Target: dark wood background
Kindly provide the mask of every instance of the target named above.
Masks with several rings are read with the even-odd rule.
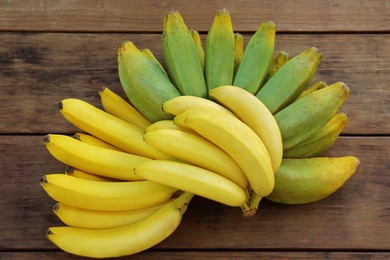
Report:
[[[354,155],[360,158],[361,166],[356,174],[335,194],[319,202],[296,206],[289,206],[263,201],[258,215],[252,218],[242,218],[238,209],[226,207],[201,198],[194,199],[179,229],[169,238],[152,249],[126,259],[272,259],[390,259],[390,223],[389,218],[390,156],[390,2],[386,0],[369,1],[365,0],[325,1],[302,0],[296,1],[232,1],[180,1],[126,0],[84,1],[46,0],[28,1],[16,0],[10,1],[0,0],[0,203],[0,259],[80,259],[59,250],[45,238],[46,229],[61,222],[50,212],[54,203],[39,186],[39,178],[44,174],[64,171],[64,166],[51,157],[42,144],[42,137],[47,133],[73,134],[77,130],[62,118],[56,108],[56,103],[64,98],[72,97],[81,98],[100,107],[98,91],[104,83],[124,97],[117,75],[116,46],[123,41],[130,40],[141,48],[149,47],[162,62],[161,39],[163,16],[170,10],[180,10],[189,28],[200,30],[203,39],[211,24],[215,10],[226,7],[232,14],[234,30],[244,34],[246,42],[263,20],[272,19],[277,24],[276,51],[283,50],[293,56],[311,46],[319,47],[325,56],[313,81],[322,80],[328,83],[343,81],[351,88],[351,95],[341,110],[351,115],[350,123],[337,143],[326,155],[333,156]]]

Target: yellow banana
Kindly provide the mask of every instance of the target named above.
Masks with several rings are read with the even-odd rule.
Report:
[[[243,88],[253,94],[257,93],[261,86],[268,71],[269,65],[271,61],[274,50],[275,32],[275,23],[271,21],[268,21],[261,24],[254,35],[250,39],[244,51],[243,57],[234,79],[233,85]]]
[[[234,33],[235,46],[234,47],[234,78],[237,72],[239,66],[242,60],[244,51],[244,42],[243,35],[239,33]]]
[[[281,51],[277,53],[271,61],[266,75],[264,81],[265,82],[266,82],[285,64],[286,64],[289,59],[290,59],[289,54],[283,51]]]
[[[162,65],[154,55],[150,49],[149,48],[145,48],[140,51],[145,54],[148,57],[156,64],[157,64],[167,77],[168,75],[163,66]]]
[[[214,143],[231,156],[244,172],[248,179],[251,189],[256,193],[262,196],[266,196],[272,191],[274,184],[274,175],[271,164],[271,160],[266,148],[260,138],[248,126],[238,119],[228,115],[209,110],[198,108],[194,108],[178,115],[174,119],[175,123],[192,129],[202,136]]]
[[[163,53],[169,76],[176,87],[182,95],[188,95],[202,97],[207,97],[207,90],[203,72],[196,45],[180,13],[176,11],[171,11],[165,16],[164,20],[162,42]]]
[[[175,124],[173,120],[162,120],[154,123],[147,128],[146,128],[145,132],[147,133],[148,132],[157,130],[162,129],[168,129],[177,130],[193,134],[197,135],[197,133],[187,128],[185,128]]]
[[[138,110],[117,94],[115,93],[107,87],[103,87],[99,92],[100,97],[102,105],[105,111],[121,119],[142,129],[144,129],[152,123],[142,115]]]
[[[191,29],[190,32],[195,44],[198,54],[202,69],[203,72],[204,70],[204,63],[205,55],[200,35],[198,31]]]
[[[100,139],[95,137],[95,136],[89,134],[83,133],[79,132],[81,133],[76,133],[72,136],[76,139],[82,142],[93,145],[109,149],[118,151],[122,151],[122,150]]]
[[[253,130],[263,142],[271,158],[272,168],[275,173],[280,165],[283,155],[283,146],[281,134],[277,123],[273,115],[263,103],[252,94],[242,88],[226,85],[211,90],[209,93],[210,98],[232,111],[236,116]]]
[[[69,136],[56,134],[49,134],[44,137],[44,142],[48,150],[53,157],[65,164],[84,171],[98,175],[115,179],[131,181],[136,180],[141,180],[140,178],[132,173],[132,169],[138,164],[152,159],[127,153],[104,148],[81,142]]]
[[[293,147],[284,151],[284,158],[301,158],[316,157],[320,155],[331,147],[336,141],[342,131],[348,123],[348,117],[346,113],[340,112],[333,117],[319,130],[307,139]]]
[[[160,204],[170,199],[173,193],[177,189],[160,184],[145,180],[141,181],[121,182],[106,182],[87,180],[60,173],[56,173],[44,175],[41,179],[41,184],[43,188],[53,200],[75,207],[93,210],[120,211],[127,210],[132,210],[146,208]]]
[[[346,156],[342,157],[317,157],[302,159],[284,159],[279,170],[275,175],[275,187],[273,192],[266,198],[275,202],[289,204],[302,204],[317,201],[327,197],[339,189],[356,171],[360,163],[358,158],[351,156]]]
[[[83,171],[75,168],[71,166],[67,166],[65,170],[65,174],[79,178],[88,180],[101,181],[106,181],[104,182],[111,181],[121,181],[119,180],[101,176]]]
[[[165,205],[171,202],[173,199],[167,201],[157,205],[145,208],[135,210],[119,211],[112,211],[92,210],[74,207],[63,203],[56,203],[53,208],[53,211],[58,218],[65,224],[72,227],[91,229],[105,229],[118,227],[127,225],[136,222],[145,218],[149,216]]]
[[[327,85],[325,82],[321,81],[320,81],[318,82],[317,82],[312,85],[303,91],[298,97],[299,98],[301,98],[317,90],[321,89],[328,86]]]
[[[65,227],[50,227],[47,232],[47,237],[50,241],[63,250],[72,254],[86,257],[99,258],[103,258],[116,257],[135,254],[150,248],[159,243],[171,235],[177,228],[181,222],[183,209],[189,202],[194,194],[185,193],[167,205],[161,208],[151,215],[141,220],[125,226],[111,229],[97,229],[99,230],[77,228],[64,226]]]
[[[206,169],[185,163],[163,160],[153,160],[139,165],[134,168],[134,173],[139,176],[150,181],[158,183],[191,193],[229,206],[240,207],[246,203],[246,195],[243,189],[230,180],[220,175]]]
[[[168,159],[170,157],[158,151],[144,142],[143,137],[144,130],[141,129],[100,109],[82,100],[73,98],[67,98],[58,103],[58,107],[63,117],[75,126],[84,131],[104,141],[121,149],[126,152],[150,158]]]
[[[234,52],[235,44],[234,35],[230,13],[225,8],[216,12],[212,25],[207,35],[206,39],[205,62],[205,73],[206,83],[208,91],[216,87],[223,85],[231,85],[233,81],[234,67]]]
[[[245,175],[241,169],[229,155],[228,155],[221,149],[213,143],[198,135],[195,135],[184,131],[172,129],[158,129],[160,130],[147,131],[144,136],[145,141],[150,145],[163,152],[190,164],[201,167],[219,174],[232,181],[244,189],[248,187],[248,181]]]

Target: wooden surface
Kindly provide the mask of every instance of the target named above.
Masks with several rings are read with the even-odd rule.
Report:
[[[123,96],[117,75],[116,60],[116,46],[124,40],[134,41],[139,48],[148,47],[162,61],[161,34],[163,17],[166,11],[175,9],[181,12],[188,26],[201,31],[203,40],[216,10],[225,7],[231,11],[235,31],[244,33],[246,41],[262,21],[272,18],[277,24],[276,50],[283,50],[294,55],[311,46],[321,48],[324,58],[314,79],[331,83],[342,80],[351,88],[351,96],[341,109],[350,115],[351,121],[336,144],[326,155],[333,156],[354,155],[360,158],[361,166],[356,174],[335,194],[319,202],[296,206],[281,205],[267,201],[262,202],[259,214],[250,219],[242,218],[238,209],[226,207],[201,198],[195,198],[178,230],[169,238],[152,249],[126,259],[301,259],[390,259],[390,253],[390,117],[389,113],[390,103],[390,5],[388,0],[366,1],[347,0],[343,1],[205,1],[125,1],[56,1],[52,0],[28,1],[0,1],[0,189],[0,259],[82,259],[60,251],[45,238],[46,228],[61,223],[50,211],[54,203],[39,186],[39,178],[46,173],[63,172],[64,166],[51,157],[42,144],[42,136],[47,133],[73,134],[77,130],[62,118],[55,107],[57,102],[66,97],[80,98],[99,106],[98,90],[105,84]]]

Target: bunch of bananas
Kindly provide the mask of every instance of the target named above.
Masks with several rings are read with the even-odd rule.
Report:
[[[58,103],[58,108],[65,119],[81,130],[73,136],[49,134],[44,137],[45,146],[54,158],[67,165],[65,173],[54,173],[43,176],[40,181],[43,188],[57,203],[53,210],[66,226],[48,228],[47,238],[66,252],[96,258],[113,257],[134,254],[156,245],[174,232],[194,194],[233,207],[238,207],[244,216],[254,216],[262,198],[281,203],[296,204],[313,202],[325,198],[340,188],[355,172],[360,162],[355,156],[329,157],[318,157],[334,144],[348,122],[347,114],[338,111],[349,95],[350,89],[340,81],[327,86],[323,81],[308,86],[322,58],[321,52],[316,48],[309,48],[291,59],[286,52],[274,53],[275,25],[272,21],[263,22],[244,48],[243,36],[233,31],[230,13],[225,9],[217,12],[206,38],[204,49],[198,32],[187,28],[180,14],[174,11],[167,13],[164,20],[162,46],[166,68],[162,66],[149,49],[140,50],[130,41],[122,43],[118,49],[118,70],[121,84],[128,100],[124,99],[106,86],[99,91],[103,109],[76,98],[65,99]]]

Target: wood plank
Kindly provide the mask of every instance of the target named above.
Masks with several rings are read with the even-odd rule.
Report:
[[[355,0],[342,1],[332,0],[323,1],[319,0],[314,1],[303,0],[288,2],[282,0],[270,1],[256,1],[252,0],[236,1],[232,0],[224,1],[214,1],[203,0],[190,2],[175,0],[170,1],[138,0],[129,1],[123,0],[85,1],[60,1],[56,0],[24,1],[19,0],[15,1],[1,1],[2,11],[0,15],[0,31],[91,31],[132,32],[161,31],[163,18],[167,11],[176,10],[181,12],[186,22],[188,27],[207,32],[211,24],[215,11],[222,8],[226,8],[231,11],[235,31],[255,31],[260,23],[265,20],[270,19],[275,21],[280,31],[291,32],[301,32],[316,31],[320,32],[339,31],[381,31],[388,32],[390,28],[390,19],[388,15],[390,7],[386,0],[369,1]]]
[[[342,137],[327,154],[331,156],[356,155],[361,159],[361,166],[356,174],[338,192],[323,200],[312,204],[289,206],[263,201],[258,215],[251,218],[242,218],[239,209],[228,207],[197,197],[191,203],[181,225],[173,235],[154,248],[168,250],[196,250],[201,249],[216,250],[322,250],[373,251],[389,249],[390,241],[389,200],[390,170],[390,137]],[[39,178],[46,173],[62,172],[65,166],[58,162],[47,152],[42,143],[42,136],[26,135],[0,135],[0,168],[2,173],[0,177],[0,212],[1,233],[0,242],[0,251],[41,250],[56,249],[44,236],[48,226],[60,225],[60,221],[50,212],[54,202],[39,185]]]
[[[123,41],[132,39],[139,48],[149,47],[162,63],[161,34],[107,34],[3,33],[0,36],[0,63],[2,67],[0,74],[1,79],[0,86],[0,133],[24,133],[71,132],[77,131],[61,117],[56,108],[56,103],[64,98],[73,97],[80,98],[99,106],[98,90],[105,84],[123,96],[117,73],[116,46]],[[313,81],[323,80],[330,84],[337,81],[344,81],[351,89],[351,94],[342,110],[348,112],[351,117],[350,125],[344,130],[344,134],[384,135],[390,133],[390,116],[389,112],[390,90],[387,85],[390,68],[388,64],[390,57],[390,38],[385,35],[358,34],[354,35],[339,34],[311,35],[289,34],[278,34],[276,41],[276,51],[284,50],[293,56],[311,46],[316,46],[322,50],[324,58]],[[251,34],[246,34],[245,38],[247,42]]]

